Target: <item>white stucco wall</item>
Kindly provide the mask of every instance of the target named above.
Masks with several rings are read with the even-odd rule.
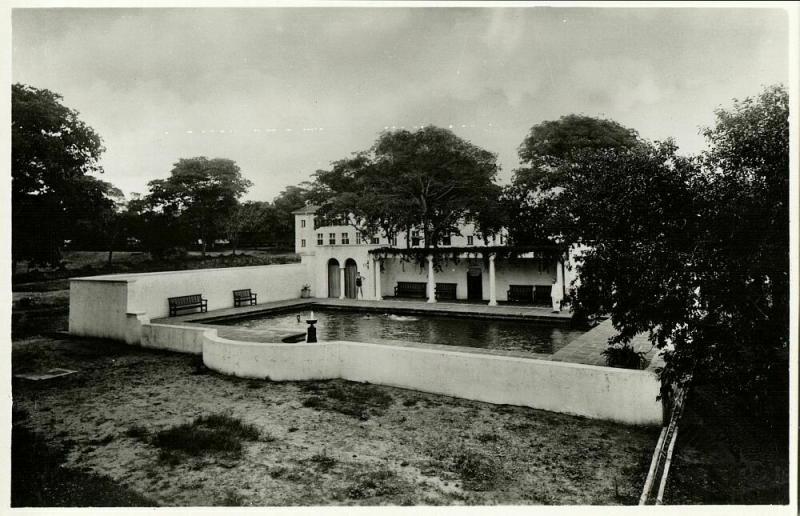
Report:
[[[447,350],[436,348],[395,346],[382,344],[343,342],[330,342],[315,344],[268,344],[233,341],[217,337],[215,329],[203,333],[203,360],[207,367],[222,373],[249,378],[269,378],[273,380],[303,380],[337,378],[399,387],[499,404],[509,404],[640,425],[661,425],[662,412],[661,404],[655,400],[659,392],[659,383],[655,374],[650,370],[641,371]]]
[[[103,279],[95,278],[74,279],[70,280],[70,289],[69,332],[74,335],[125,340],[128,327],[126,320],[128,291],[128,281],[122,278],[113,278],[108,276]]]
[[[304,284],[313,282],[306,264],[292,264],[195,270],[136,274],[124,274],[70,279],[70,333],[77,335],[110,338],[132,342],[131,334],[137,331],[135,323],[137,319],[147,320],[168,316],[168,298],[199,293],[208,301],[208,310],[233,307],[232,290],[248,288],[257,293],[259,303],[298,298]],[[136,318],[130,320],[129,314],[136,314]]]

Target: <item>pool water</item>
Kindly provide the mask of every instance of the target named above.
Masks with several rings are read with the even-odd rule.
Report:
[[[388,340],[473,347],[488,349],[552,354],[584,332],[565,325],[558,326],[546,323],[503,320],[459,318],[428,315],[410,315],[371,313],[353,311],[314,309],[314,316],[317,320],[317,334],[320,341],[343,340],[361,342],[372,342]],[[296,333],[305,332],[308,327],[309,310],[304,310],[225,321],[215,321],[214,324],[232,325],[253,329],[278,329]]]

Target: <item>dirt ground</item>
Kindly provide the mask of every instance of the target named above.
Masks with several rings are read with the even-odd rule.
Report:
[[[65,467],[106,477],[120,488],[141,495],[161,506],[239,505],[267,506],[276,505],[603,504],[633,504],[637,501],[658,431],[517,407],[499,406],[387,387],[340,381],[279,383],[231,378],[210,373],[192,356],[142,350],[101,340],[35,337],[13,341],[13,373],[57,367],[78,370],[77,374],[46,382],[15,380],[13,391],[14,407],[26,429],[36,432],[49,445],[66,449]],[[141,437],[204,416],[223,413],[257,426],[262,438],[244,443],[243,453],[238,457],[210,454],[175,459]]]

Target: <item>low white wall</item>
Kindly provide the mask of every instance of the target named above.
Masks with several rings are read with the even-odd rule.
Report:
[[[78,279],[70,279],[69,312],[69,331],[72,335],[126,340],[128,325],[126,321],[128,288],[128,283],[124,278],[99,280],[91,278]]]
[[[269,378],[275,380],[305,380],[335,378],[393,386],[499,404],[509,404],[639,425],[661,425],[662,412],[661,404],[655,400],[659,392],[659,381],[652,371],[639,371],[542,360],[426,348],[350,342],[332,342],[316,344],[274,344],[239,342],[218,338],[216,332],[203,334],[203,359],[206,366],[221,373],[250,378]]]
[[[70,280],[70,297],[69,332],[76,335],[109,338],[135,343],[139,341],[140,323],[169,315],[167,298],[200,293],[208,302],[208,310],[233,307],[232,290],[248,288],[257,293],[259,303],[298,298],[304,284],[311,283],[307,264],[293,264],[161,272],[153,273],[108,275],[85,278],[74,278]]]
[[[221,373],[248,378],[268,378],[275,381],[329,379],[340,377],[340,343],[319,343],[269,344],[234,341],[218,337],[215,331],[204,335],[203,361],[207,367]]]
[[[341,377],[349,380],[382,384],[498,404],[516,405],[595,418],[612,420],[629,424],[648,425],[660,424],[662,415],[661,404],[655,400],[659,392],[659,382],[652,372],[593,366],[562,362],[435,349],[355,343],[343,343],[341,350]]]
[[[146,348],[167,350],[199,355],[203,353],[204,336],[206,332],[210,332],[216,336],[216,330],[212,328],[207,328],[195,326],[165,325],[167,324],[143,324],[141,327],[141,346]]]
[[[146,312],[151,319],[168,316],[168,302],[166,298],[200,293],[208,302],[208,311],[233,307],[232,290],[249,288],[258,295],[258,303],[299,298],[302,285],[309,282],[306,265],[300,264],[277,265],[175,271],[127,275],[129,284],[128,310]]]

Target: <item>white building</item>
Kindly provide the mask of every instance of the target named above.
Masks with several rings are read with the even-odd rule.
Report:
[[[309,206],[295,211],[295,249],[311,273],[313,297],[380,299],[388,297],[419,297],[431,302],[446,299],[484,301],[491,305],[508,301],[531,302],[544,305],[552,305],[551,292],[554,279],[563,299],[575,274],[571,256],[561,255],[553,245],[527,249],[523,254],[506,246],[505,232],[487,242],[482,239],[471,224],[464,224],[459,235],[454,235],[439,245],[437,251],[425,250],[421,233],[401,234],[391,242],[381,235],[366,239],[352,226],[315,226],[316,207]],[[362,279],[360,292],[357,286],[359,275]]]

